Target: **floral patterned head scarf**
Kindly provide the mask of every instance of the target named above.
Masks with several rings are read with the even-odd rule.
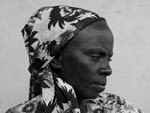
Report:
[[[30,98],[31,98],[41,93],[41,91],[39,87],[41,87],[40,85],[44,83],[44,87],[48,87],[48,80],[50,83],[52,78],[51,78],[47,75],[51,75],[51,71],[49,65],[48,65],[51,61],[73,37],[78,34],[81,30],[90,24],[96,21],[105,20],[105,19],[99,16],[95,13],[84,9],[66,6],[55,6],[51,7],[44,7],[40,9],[35,13],[30,18],[28,22],[23,29],[22,32],[24,38],[25,44],[29,57],[30,64],[29,69],[29,70],[31,74],[30,85]]]

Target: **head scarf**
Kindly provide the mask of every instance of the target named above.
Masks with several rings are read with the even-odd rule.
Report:
[[[29,99],[30,99],[40,94],[42,94],[43,98],[45,98],[45,101],[48,105],[49,101],[53,100],[55,91],[54,84],[55,81],[50,68],[49,64],[56,55],[60,52],[61,52],[63,47],[74,37],[83,29],[90,24],[97,21],[106,20],[95,13],[84,9],[60,5],[62,6],[45,7],[41,8],[31,16],[27,24],[26,24],[22,30],[22,32],[25,44],[29,57],[30,67],[29,65],[29,70],[31,74],[30,82],[30,86]],[[57,82],[59,87],[64,88],[65,86],[66,92],[69,92],[72,87],[63,81],[62,82],[61,78],[57,78]],[[71,91],[73,96],[75,97],[74,91]],[[68,95],[65,96],[69,97]]]
[[[72,7],[66,6],[56,6],[52,7],[44,7],[40,9],[35,13],[30,18],[28,22],[23,29],[22,32],[25,44],[29,57],[30,64],[29,69],[29,70],[31,74],[31,78],[34,80],[30,82],[33,82],[40,83],[49,78],[47,78],[47,74],[51,75],[49,64],[51,61],[73,37],[78,34],[79,30],[80,31],[88,25],[96,21],[104,20],[104,18],[100,17],[95,13],[90,11],[79,8]],[[35,91],[39,89],[40,88],[35,88],[33,83],[31,83],[30,96],[31,98],[41,92],[39,91]],[[48,87],[48,83],[44,84]]]

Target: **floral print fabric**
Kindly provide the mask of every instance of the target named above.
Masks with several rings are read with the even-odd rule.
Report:
[[[25,44],[29,57],[30,64],[29,69],[31,74],[30,85],[30,89],[29,100],[14,107],[9,109],[6,113],[82,113],[137,113],[141,113],[141,111],[130,104],[128,104],[125,100],[118,96],[108,93],[102,93],[95,99],[91,99],[85,100],[82,104],[80,108],[79,107],[75,92],[72,86],[64,81],[59,77],[54,75],[51,71],[49,64],[55,56],[59,54],[65,45],[76,35],[83,29],[90,24],[96,21],[106,20],[95,13],[84,9],[66,6],[55,6],[53,7],[44,7],[40,9],[31,16],[28,22],[23,29],[22,32],[24,38]],[[62,91],[66,98],[66,102],[59,102],[56,93],[56,85]]]
[[[83,106],[83,108],[82,112],[81,111],[79,108],[72,109],[71,104],[72,104],[69,100],[68,103],[61,103],[61,105],[59,105],[56,103],[55,103],[52,105],[47,106],[43,103],[42,96],[40,95],[36,97],[35,97],[28,101],[20,104],[8,110],[6,113],[138,113],[143,113],[141,110],[135,107],[131,104],[130,105],[127,101],[120,97],[116,95],[108,93],[102,93],[95,99],[93,99],[85,100],[82,106]],[[52,108],[54,109],[51,109]]]

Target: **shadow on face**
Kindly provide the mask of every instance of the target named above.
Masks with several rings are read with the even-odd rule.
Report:
[[[105,21],[98,21],[91,24],[79,32],[78,35],[73,38],[65,48],[62,54],[61,63],[61,75],[64,80],[68,83],[73,86],[77,95],[78,99],[95,98],[101,92],[105,89],[105,86],[107,82],[107,76],[109,76],[112,72],[109,63],[111,59],[113,52],[113,36],[111,31],[107,25]]]

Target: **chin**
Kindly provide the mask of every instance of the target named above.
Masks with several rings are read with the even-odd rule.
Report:
[[[96,90],[95,90],[91,88],[87,89],[83,89],[77,92],[76,91],[77,97],[77,98],[82,100],[85,99],[95,99],[99,94],[105,90],[106,89]]]

